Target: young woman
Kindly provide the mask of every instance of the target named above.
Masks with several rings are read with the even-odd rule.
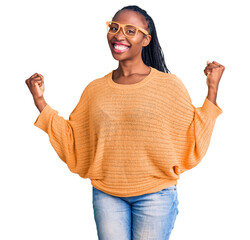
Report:
[[[67,120],[58,115],[57,111],[50,107],[43,98],[44,86],[44,79],[42,75],[37,73],[31,76],[26,82],[33,96],[36,105],[40,113],[34,124],[46,132],[53,147],[59,156],[67,165],[72,172],[78,174],[83,178],[90,178],[93,186],[93,207],[98,236],[100,240],[145,240],[149,239],[162,240],[169,239],[178,212],[177,181],[181,173],[194,167],[199,163],[207,151],[216,119],[222,112],[216,102],[219,82],[225,67],[217,62],[208,62],[204,72],[207,77],[208,94],[202,107],[196,108],[192,105],[190,97],[181,80],[167,69],[162,51],[158,40],[154,23],[151,17],[143,10],[137,6],[127,6],[118,11],[107,25],[107,39],[112,55],[119,63],[118,68],[110,72],[106,75],[89,83],[82,94],[79,102]]]

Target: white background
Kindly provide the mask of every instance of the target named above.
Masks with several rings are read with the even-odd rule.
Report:
[[[45,100],[53,108],[59,111],[59,115],[67,119],[79,100],[81,94],[86,85],[93,80],[103,76],[118,66],[118,62],[113,59],[107,43],[105,22],[111,19],[116,11],[127,5],[135,4],[146,10],[154,20],[160,43],[164,53],[167,67],[182,80],[188,90],[194,106],[201,107],[207,94],[206,77],[203,72],[207,60],[220,62],[225,68],[219,87],[217,103],[224,112],[217,118],[208,152],[197,167],[182,174],[178,183],[179,213],[170,240],[209,240],[234,239],[249,240],[249,209],[249,163],[250,159],[249,148],[250,121],[249,108],[249,42],[249,8],[246,1],[190,0],[168,1],[110,1],[79,1],[46,0],[40,1],[8,1],[0,2],[1,36],[0,40],[1,118],[0,218],[0,239],[6,240],[23,239],[29,240],[80,239],[96,240],[97,236],[92,207],[92,187],[89,179],[84,179],[70,172],[65,163],[61,161],[49,142],[47,134],[33,125],[39,114],[25,80],[35,73],[41,73],[45,78]]]

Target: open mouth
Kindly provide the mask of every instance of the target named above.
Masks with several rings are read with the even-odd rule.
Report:
[[[128,51],[130,47],[125,45],[113,43],[111,45],[114,52],[118,53],[122,53]]]

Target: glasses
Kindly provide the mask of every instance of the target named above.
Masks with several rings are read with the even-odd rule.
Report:
[[[138,31],[141,31],[143,34],[148,35],[149,35],[148,31],[147,31],[144,29],[134,25],[130,24],[123,24],[116,22],[112,21],[108,21],[106,22],[107,28],[107,32],[111,34],[115,34],[118,33],[121,28],[122,28],[124,35],[128,37],[133,37],[137,35]]]

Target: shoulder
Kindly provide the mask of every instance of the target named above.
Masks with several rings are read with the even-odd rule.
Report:
[[[92,92],[100,88],[104,88],[103,87],[108,75],[109,75],[113,72],[109,72],[109,73],[99,77],[89,82],[86,86],[84,90],[84,91],[91,92]]]
[[[164,83],[167,83],[178,86],[179,85],[183,85],[182,81],[181,80],[176,74],[163,72],[158,70],[154,68],[154,77],[158,79],[160,79],[158,80]]]
[[[85,87],[92,88],[98,85],[103,84],[103,83],[105,80],[107,76],[107,75],[111,74],[109,73],[105,75],[97,78],[88,83],[89,84]]]
[[[176,95],[183,98],[186,98],[186,100],[190,101],[191,99],[187,89],[180,77],[179,77],[175,74],[170,74],[170,78],[173,85],[175,89]]]
[[[111,73],[109,73],[101,77],[95,79],[88,83],[85,87],[81,95],[80,99],[83,101],[86,99],[89,99],[89,96],[93,94],[93,92],[98,92],[98,90],[102,87],[107,75]]]
[[[155,71],[155,75],[154,75],[157,80],[157,82],[161,85],[163,85],[174,91],[177,93],[186,94],[187,90],[183,82],[177,75],[172,73],[168,73],[162,72],[156,69],[154,69]]]
[[[175,100],[181,102],[185,102],[189,104],[193,102],[192,101],[188,91],[186,87],[180,77],[175,74],[171,73],[167,73],[161,72],[157,70],[156,75],[159,83],[160,82],[162,83],[159,85],[165,85],[162,87],[166,87],[168,92],[170,92],[175,96]]]

